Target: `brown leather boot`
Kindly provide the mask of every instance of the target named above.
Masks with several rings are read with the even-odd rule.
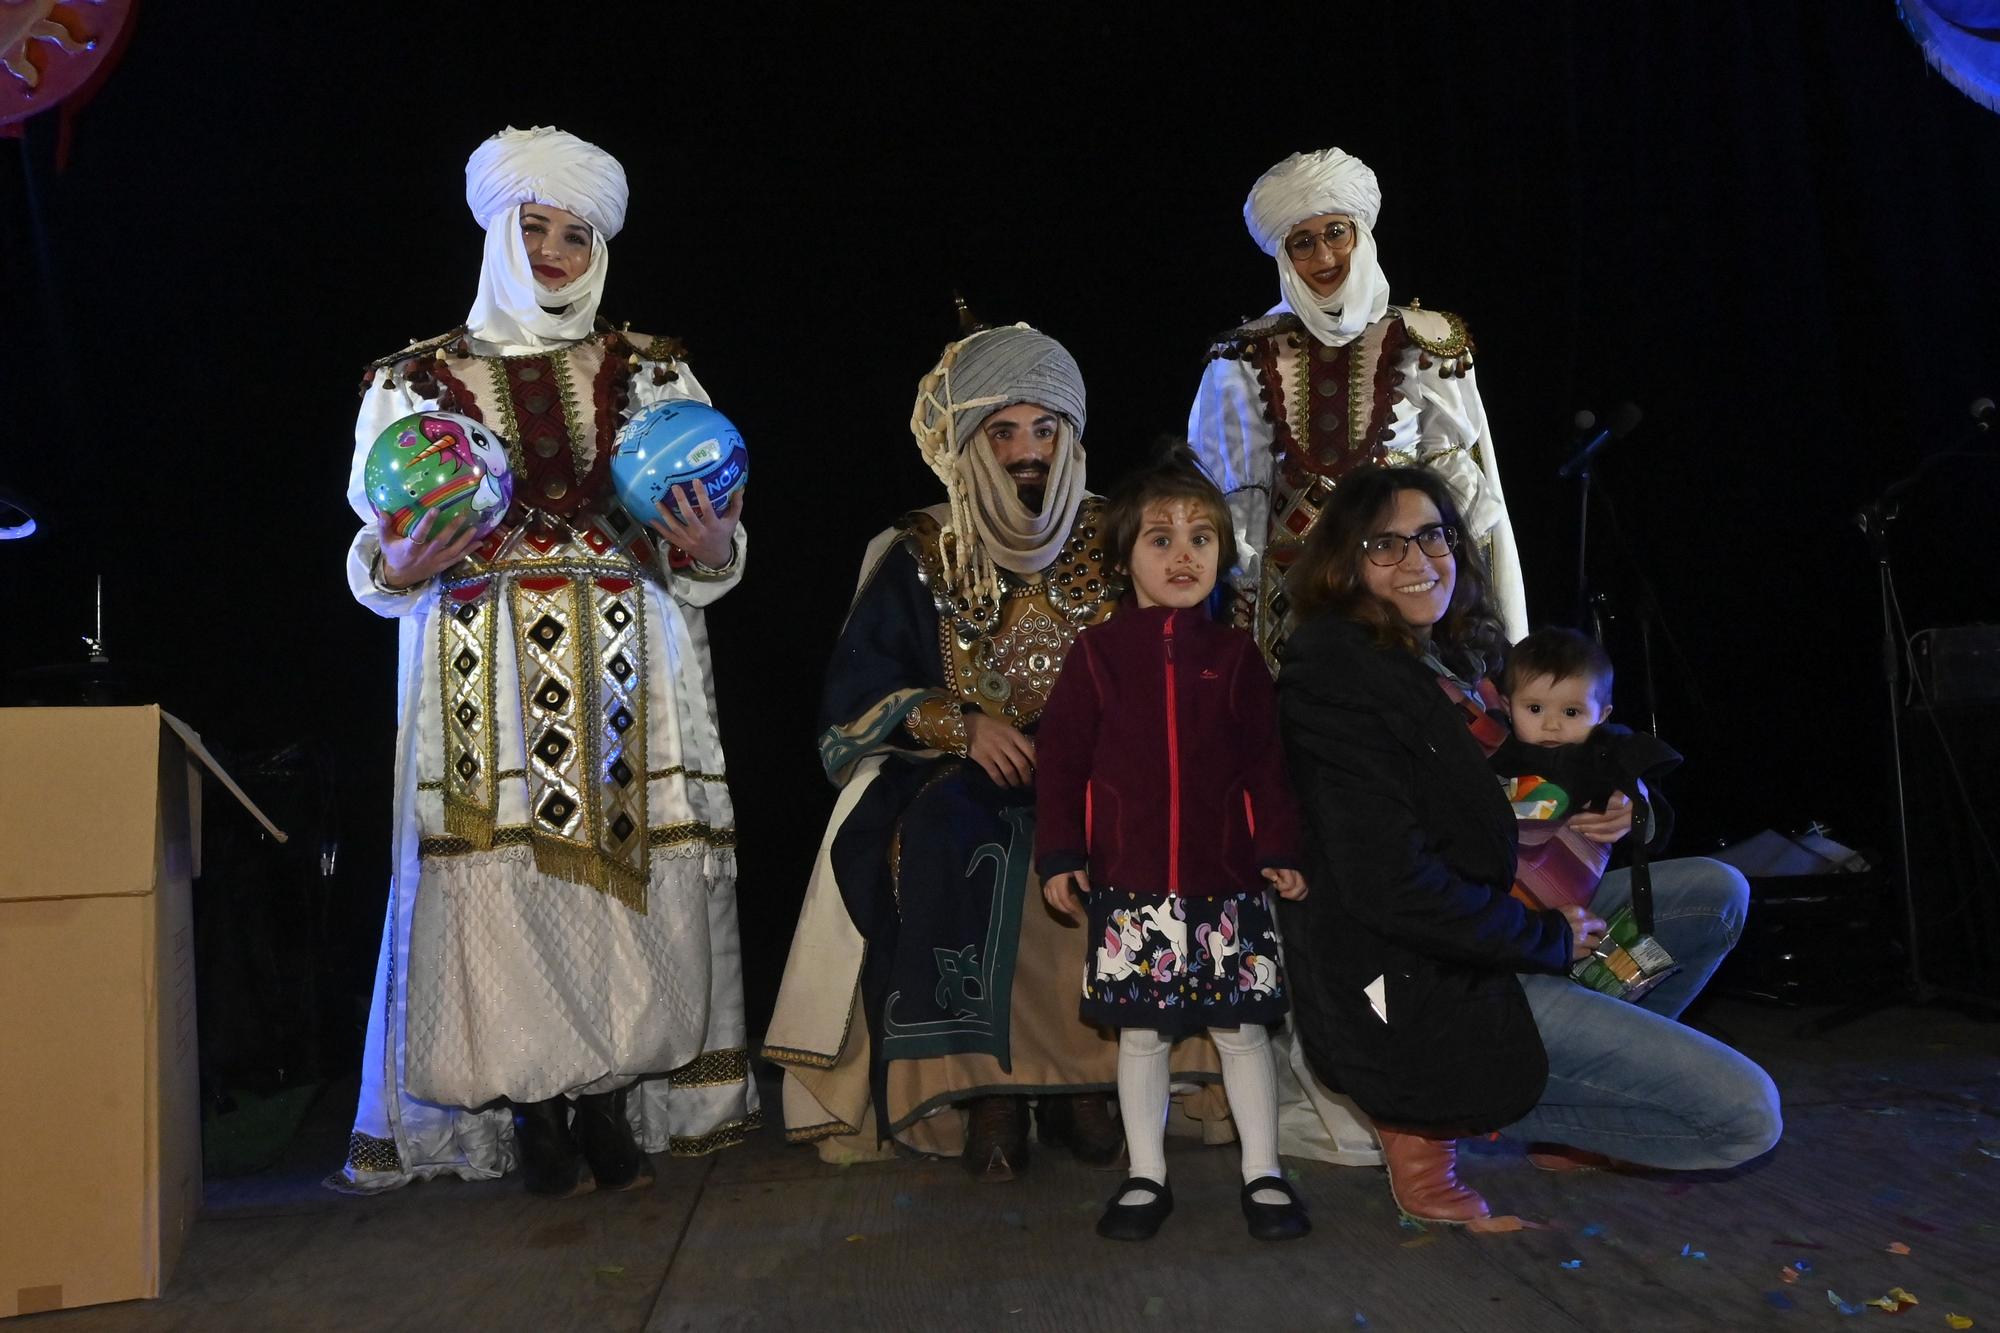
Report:
[[[1414,1129],[1399,1128],[1377,1122],[1393,1197],[1403,1213],[1419,1221],[1460,1225],[1489,1217],[1489,1206],[1479,1194],[1463,1185],[1456,1177],[1456,1139],[1435,1137]]]
[[[1037,1100],[1035,1111],[1037,1137],[1044,1143],[1066,1147],[1080,1164],[1095,1168],[1114,1168],[1121,1165],[1125,1147],[1122,1121],[1112,1109],[1110,1095],[1102,1093],[1082,1093],[1070,1095],[1047,1094]]]
[[[985,1183],[1008,1182],[1027,1168],[1028,1103],[1024,1097],[1001,1095],[971,1099],[966,1102],[966,1138],[962,1164],[971,1175]]]

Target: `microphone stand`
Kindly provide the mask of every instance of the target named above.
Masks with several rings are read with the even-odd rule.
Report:
[[[1991,1006],[1996,1002],[1989,996],[1934,986],[1923,970],[1915,879],[1912,866],[1903,729],[1905,716],[1905,670],[1909,640],[1896,592],[1889,536],[1905,496],[1919,486],[1934,468],[1946,460],[1985,456],[1983,451],[1961,448],[1933,455],[1860,508],[1851,519],[1866,537],[1877,569],[1879,610],[1882,635],[1880,647],[1885,710],[1889,731],[1897,865],[1889,883],[1901,898],[1905,945],[1905,964],[1902,991],[1861,998],[1797,1029],[1796,1036],[1819,1036],[1898,1002],[1925,1004],[1941,999]],[[1988,428],[1975,407],[1976,432]]]
[[[1670,629],[1665,625],[1653,583],[1636,556],[1618,516],[1617,508],[1608,489],[1594,485],[1595,445],[1568,463],[1558,476],[1575,476],[1579,482],[1579,514],[1575,624],[1604,642],[1608,600],[1603,594],[1591,595],[1588,578],[1588,541],[1593,498],[1602,522],[1608,529],[1612,544],[1632,578],[1637,592],[1635,602],[1640,654],[1640,672],[1645,711],[1645,729],[1657,737],[1659,733],[1658,702],[1654,664],[1654,637],[1656,625],[1664,633],[1668,648],[1679,665],[1691,700],[1699,712],[1706,712],[1693,674]]]

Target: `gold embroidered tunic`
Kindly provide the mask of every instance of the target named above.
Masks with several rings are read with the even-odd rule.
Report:
[[[1386,314],[1339,348],[1317,342],[1290,313],[1254,320],[1217,341],[1190,417],[1189,437],[1203,464],[1228,497],[1242,559],[1238,591],[1253,598],[1249,626],[1273,664],[1285,633],[1289,603],[1282,579],[1336,485],[1356,467],[1421,464],[1443,474],[1460,498],[1471,537],[1480,541],[1493,571],[1495,592],[1511,637],[1527,632],[1518,557],[1486,419],[1473,372],[1473,343],[1462,319],[1449,313],[1391,306]]]

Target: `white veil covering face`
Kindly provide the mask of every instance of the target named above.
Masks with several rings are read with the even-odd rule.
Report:
[[[487,231],[477,296],[466,322],[469,335],[508,354],[541,351],[585,338],[592,331],[608,270],[608,241],[622,229],[629,198],[624,168],[604,150],[555,128],[542,127],[520,130],[509,128],[485,141],[466,163],[466,199],[474,216]],[[585,271],[563,289],[543,289],[534,277],[521,236],[520,206],[537,201],[581,216],[592,228],[591,259]]]
[[[1292,155],[1268,170],[1253,186],[1244,208],[1245,222],[1255,242],[1276,260],[1282,299],[1274,311],[1289,311],[1298,317],[1314,339],[1329,346],[1344,346],[1387,312],[1389,290],[1372,233],[1382,203],[1376,175],[1360,160],[1337,148]],[[1354,220],[1356,239],[1343,285],[1328,296],[1318,296],[1298,273],[1283,245],[1291,228],[1308,218],[1331,213],[1346,214]]]

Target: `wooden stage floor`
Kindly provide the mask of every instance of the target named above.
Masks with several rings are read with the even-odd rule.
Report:
[[[209,1183],[206,1211],[163,1300],[19,1318],[9,1333],[95,1333],[100,1330],[945,1330],[1221,1329],[1548,1330],[1751,1329],[1844,1323],[1829,1290],[1870,1325],[1884,1313],[1865,1304],[1899,1287],[1919,1300],[1898,1326],[1944,1330],[1952,1313],[2000,1331],[2000,1028],[1941,1009],[1889,1009],[1821,1038],[1794,1034],[1805,1014],[1720,1000],[1695,1013],[1698,1024],[1763,1061],[1786,1095],[1787,1134],[1770,1157],[1735,1173],[1635,1176],[1537,1173],[1508,1142],[1481,1142],[1465,1173],[1500,1209],[1546,1220],[1548,1229],[1485,1237],[1399,1225],[1380,1172],[1292,1162],[1317,1230],[1301,1242],[1261,1246],[1243,1235],[1233,1151],[1174,1140],[1169,1158],[1179,1209],[1149,1245],[1101,1242],[1090,1228],[1116,1177],[1043,1152],[1020,1182],[980,1187],[949,1162],[903,1161],[836,1169],[768,1128],[756,1142],[708,1159],[665,1161],[654,1190],[557,1202],[528,1198],[515,1182],[435,1182],[373,1199],[341,1196],[317,1187],[345,1145],[346,1093],[330,1094],[284,1165],[257,1177]]]

